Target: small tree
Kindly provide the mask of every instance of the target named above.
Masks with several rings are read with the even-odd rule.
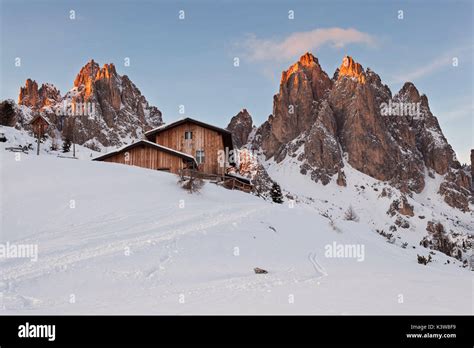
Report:
[[[15,111],[13,101],[9,100],[6,100],[0,103],[0,125],[7,126],[11,127],[15,125]]]
[[[270,194],[273,201],[273,202],[281,204],[283,203],[283,197],[280,186],[275,182],[276,183],[273,183]]]
[[[424,257],[426,256],[420,255],[417,254],[417,260],[419,264],[427,265],[428,263],[432,261],[431,255],[428,255],[428,258]]]
[[[204,182],[201,178],[197,177],[194,171],[191,171],[188,179],[184,176],[184,172],[181,173],[180,178],[178,182],[181,187],[190,193],[196,193],[200,191],[204,184]]]
[[[356,223],[359,219],[352,206],[350,205],[346,212],[345,211],[344,219],[350,221],[356,221]]]
[[[68,138],[65,138],[64,142],[63,140],[62,152],[65,153],[70,152],[71,142],[72,141]]]

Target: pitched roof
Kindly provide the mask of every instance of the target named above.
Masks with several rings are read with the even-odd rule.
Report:
[[[147,140],[141,140],[134,143],[127,145],[108,153],[95,158],[92,160],[103,160],[107,158],[129,149],[133,148],[137,146],[142,145],[148,146],[174,155],[180,157],[184,159],[190,160],[196,163],[196,161],[194,157],[190,155],[170,148],[151,142]]]
[[[51,122],[45,117],[41,115],[37,115],[30,121],[30,125],[31,124],[37,120],[39,118],[43,119],[48,125],[51,125]]]
[[[210,129],[220,133],[223,137],[224,142],[224,146],[230,148],[228,149],[233,149],[232,140],[232,133],[225,129],[208,124],[188,117],[172,122],[168,124],[162,125],[146,132],[145,133],[145,137],[150,140],[154,142],[153,136],[164,131],[175,127],[188,122],[193,123],[202,127]]]

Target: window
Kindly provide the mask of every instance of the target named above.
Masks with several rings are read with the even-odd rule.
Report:
[[[205,162],[205,159],[204,150],[197,150],[196,153],[196,160],[198,164],[201,164]]]
[[[186,131],[185,134],[185,140],[191,140],[192,138],[192,132],[190,131]]]

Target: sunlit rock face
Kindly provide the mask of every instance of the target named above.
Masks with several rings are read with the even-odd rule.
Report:
[[[39,101],[38,87],[37,82],[30,79],[26,79],[25,86],[20,88],[20,90],[18,100],[18,104],[21,105],[27,106],[33,108],[37,108]]]
[[[38,90],[38,84],[29,78],[20,90],[18,101],[18,105],[23,107],[17,110],[21,114],[16,118],[22,122],[20,126],[28,123],[28,119],[39,113],[48,118],[65,136],[74,133],[74,138],[77,143],[88,145],[119,146],[132,140],[141,138],[144,131],[162,124],[162,115],[158,108],[151,106],[132,81],[125,75],[121,76],[117,72],[113,63],[105,64],[102,68],[92,59],[82,67],[74,80],[73,87],[63,96],[52,84],[43,84]]]
[[[60,91],[56,87],[51,84],[42,84],[39,89],[36,81],[30,79],[26,79],[25,86],[20,88],[18,100],[18,105],[22,105],[30,108],[33,110],[38,110],[58,103],[61,99]]]
[[[260,148],[266,159],[273,159],[277,164],[290,157],[298,160],[302,173],[310,175],[313,180],[328,184],[337,173],[336,181],[343,186],[343,158],[355,169],[376,179],[388,182],[405,193],[420,192],[424,189],[427,172],[431,177],[436,173],[445,177],[438,190],[448,204],[464,211],[468,210],[468,200],[471,181],[469,176],[462,170],[453,150],[444,136],[436,117],[431,113],[427,96],[421,95],[412,83],[407,82],[395,96],[376,73],[369,68],[365,69],[350,56],[345,56],[331,79],[322,69],[316,57],[308,52],[282,74],[279,93],[274,96],[273,113],[257,130],[253,148]]]
[[[343,79],[341,78],[348,77],[353,78],[359,82],[360,83],[365,83],[365,75],[362,66],[358,63],[354,61],[352,57],[348,56],[347,56],[345,57],[344,57],[343,61],[339,69],[338,75],[338,79]]]
[[[263,128],[269,130],[262,136],[262,146],[267,157],[271,157],[281,152],[281,146],[294,139],[300,134],[311,127],[316,118],[319,106],[319,102],[326,96],[332,85],[332,81],[322,69],[316,57],[309,53],[306,53],[293,65],[287,70],[282,73],[279,93],[274,96],[273,109],[273,114],[268,120],[268,125]]]

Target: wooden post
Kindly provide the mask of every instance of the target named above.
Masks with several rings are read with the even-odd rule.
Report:
[[[37,138],[37,155],[41,154],[40,153],[40,141],[41,131],[41,127],[38,127]]]
[[[72,133],[73,143],[73,157],[75,157],[75,116],[73,116],[73,129]]]

